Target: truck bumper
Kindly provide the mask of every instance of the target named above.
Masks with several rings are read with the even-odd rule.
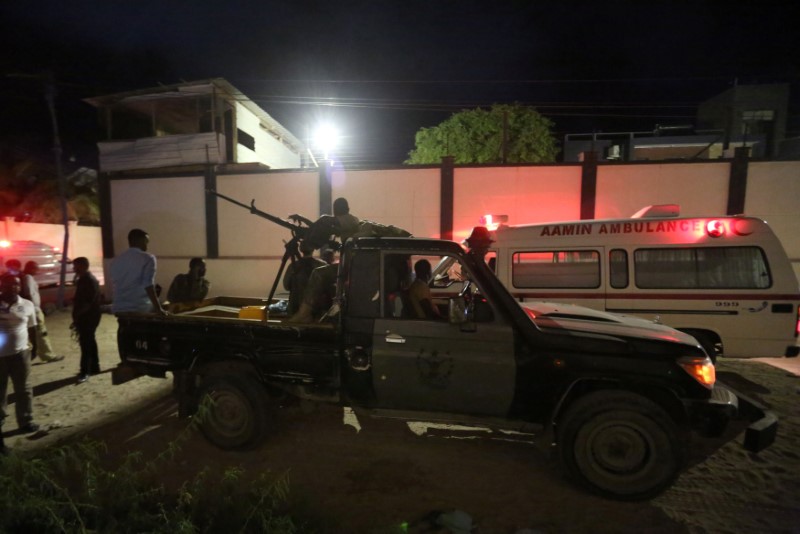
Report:
[[[710,400],[705,406],[696,412],[700,418],[696,420],[695,429],[705,436],[714,436],[722,433],[731,419],[746,420],[751,422],[745,431],[743,445],[746,450],[755,453],[759,452],[767,448],[775,441],[778,423],[777,417],[758,402],[726,385],[717,382]]]
[[[738,397],[740,406],[739,413],[739,417],[747,420],[751,423],[746,429],[744,438],[743,447],[750,452],[757,453],[769,447],[776,439],[778,424],[778,420],[777,416],[760,403],[746,395],[733,389],[726,385],[725,388]]]

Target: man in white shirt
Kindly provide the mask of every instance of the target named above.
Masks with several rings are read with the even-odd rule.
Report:
[[[7,414],[7,393],[8,379],[11,378],[16,396],[15,409],[18,426],[22,432],[29,433],[37,431],[39,427],[33,420],[32,406],[33,392],[29,378],[31,366],[31,352],[29,348],[29,339],[35,344],[36,313],[33,303],[19,296],[21,286],[19,277],[6,273],[0,279],[0,436],[2,436],[2,427]],[[0,440],[0,453],[6,454],[5,445]]]
[[[20,296],[33,302],[36,312],[37,325],[36,326],[36,343],[37,349],[32,355],[32,359],[37,357],[44,363],[48,363],[60,361],[64,359],[64,355],[56,355],[51,344],[45,320],[45,316],[41,306],[41,298],[38,283],[35,278],[39,271],[38,263],[34,261],[27,261],[23,271],[20,276],[21,288]]]
[[[122,312],[151,312],[166,313],[159,301],[155,288],[156,260],[155,256],[146,252],[149,242],[149,235],[142,229],[132,229],[128,235],[129,249],[117,256],[111,263],[110,271],[113,287],[112,312],[116,314]]]

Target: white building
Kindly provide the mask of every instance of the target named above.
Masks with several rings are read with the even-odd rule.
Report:
[[[100,171],[104,173],[153,169],[188,170],[206,165],[249,164],[267,168],[303,168],[303,145],[294,135],[224,79],[216,78],[90,98],[84,100],[98,109],[102,131],[98,145]]]

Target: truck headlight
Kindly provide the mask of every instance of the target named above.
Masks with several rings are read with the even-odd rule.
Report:
[[[709,389],[712,389],[716,381],[715,368],[709,357],[699,358],[701,357],[683,357],[678,359],[678,364],[691,376],[697,381]]]

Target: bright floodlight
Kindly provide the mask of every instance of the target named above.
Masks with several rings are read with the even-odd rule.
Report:
[[[315,133],[314,140],[316,145],[323,153],[325,159],[328,159],[330,153],[337,145],[339,138],[338,130],[329,124],[324,124],[319,126]]]

